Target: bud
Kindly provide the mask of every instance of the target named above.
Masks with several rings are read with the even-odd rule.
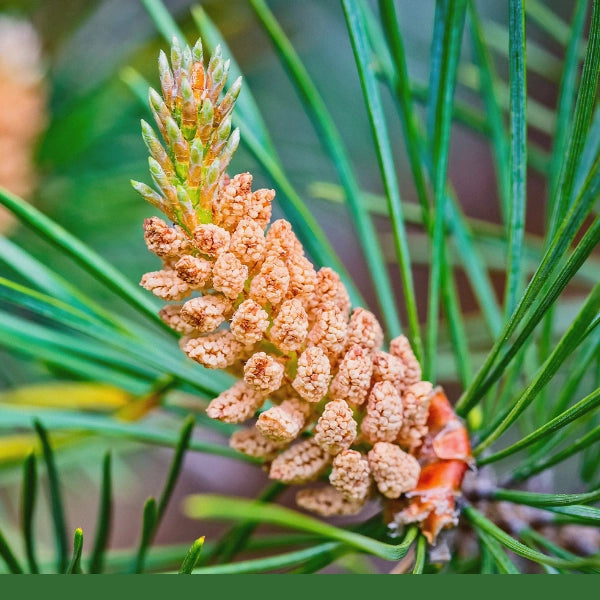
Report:
[[[183,351],[192,359],[206,367],[212,369],[224,369],[229,367],[242,357],[245,351],[245,347],[237,341],[229,331],[221,330],[205,336],[188,340],[183,344]]]
[[[272,259],[268,255],[261,267],[260,271],[253,279],[250,286],[250,296],[262,305],[269,303],[273,306],[279,305],[286,295],[289,284],[289,273],[283,261],[279,259]]]
[[[231,388],[223,392],[209,404],[206,412],[209,417],[213,419],[217,419],[229,423],[240,423],[252,417],[257,410],[261,407],[264,401],[264,397],[256,391],[250,387],[243,381],[239,381]]]
[[[198,38],[192,49],[192,57],[194,61],[202,63],[203,61],[203,49],[202,42],[201,38]]]
[[[307,417],[310,411],[309,405],[303,401],[297,398],[291,398],[283,401],[280,405],[273,407],[260,414],[256,426],[264,436],[271,440],[281,443],[285,442],[289,442],[296,439],[304,426]]]
[[[217,100],[213,93],[213,89],[219,85],[224,75],[224,63],[220,44],[218,44],[215,49],[209,61],[207,69],[207,88],[213,100]],[[216,95],[218,98],[218,91]]]
[[[172,329],[183,335],[190,335],[195,332],[193,327],[181,317],[181,305],[175,304],[167,304],[159,311],[159,315],[163,322],[167,324]]]
[[[334,302],[328,301],[322,305],[317,315],[313,326],[309,333],[308,342],[322,348],[323,350],[331,360],[335,360],[343,350],[345,345],[347,328],[347,323],[345,314]]]
[[[191,199],[190,199],[189,195],[184,187],[178,184],[177,188],[177,193],[178,203],[182,211],[186,213],[190,211],[194,212],[194,210]]]
[[[240,221],[234,231],[231,237],[230,250],[239,260],[251,268],[261,261],[264,255],[265,247],[265,241],[263,231],[257,222],[251,219],[245,218]]]
[[[220,168],[222,173],[226,169],[229,163],[239,144],[240,138],[240,133],[237,127],[231,134],[222,151],[220,155]]]
[[[282,352],[291,352],[299,350],[303,345],[307,335],[308,327],[308,317],[300,301],[295,299],[284,301],[274,321],[270,331],[270,339]]]
[[[305,401],[315,403],[320,401],[327,393],[331,376],[330,373],[331,368],[329,360],[327,356],[320,347],[313,346],[309,346],[301,355],[298,360],[296,377],[291,385]]]
[[[226,63],[221,59],[216,61],[215,61],[211,69],[211,64],[209,63],[208,71],[210,86],[210,93],[213,98],[217,98],[224,82],[224,78],[226,77]],[[211,63],[213,62],[211,58]]]
[[[198,120],[200,125],[205,127],[208,126],[208,127],[212,126],[214,117],[214,109],[213,104],[210,98],[206,98],[202,103],[198,116]]]
[[[368,459],[371,472],[379,490],[385,497],[393,499],[397,498],[403,493],[411,491],[416,487],[420,473],[420,465],[415,457],[403,451],[396,445],[384,442],[377,442],[368,454]]]
[[[215,70],[213,74],[213,83],[211,93],[216,101],[221,93],[226,83],[229,72],[231,62],[229,58],[221,64],[219,71]]]
[[[213,104],[210,98],[205,98],[202,102],[198,114],[198,131],[197,136],[201,139],[202,143],[206,145],[210,138],[213,130],[214,108]]]
[[[175,171],[172,163],[166,151],[160,142],[151,126],[146,121],[141,119],[142,136],[146,146],[151,155],[161,166],[164,172],[168,177],[172,177]]]
[[[413,352],[409,342],[406,336],[402,335],[390,341],[390,353],[398,358],[403,362],[405,369],[404,382],[404,386],[407,387],[421,381],[421,367]]]
[[[144,220],[144,239],[149,250],[163,259],[170,261],[187,252],[192,250],[191,240],[178,225],[172,227],[168,226],[165,221],[156,217],[152,217]]]
[[[172,39],[171,52],[171,62],[173,69],[174,73],[177,74],[181,67],[182,57],[182,53],[178,38],[174,35]]]
[[[208,282],[212,273],[213,263],[200,257],[184,254],[175,264],[175,269],[179,277],[188,283],[191,287],[198,288],[204,287]]]
[[[383,340],[383,332],[378,320],[373,313],[360,307],[355,309],[352,313],[348,327],[347,340],[348,347],[357,344],[369,351],[378,351],[381,347]]]
[[[185,303],[181,309],[180,316],[197,331],[201,333],[207,333],[215,330],[225,319],[225,311],[230,307],[230,303],[222,297],[214,295],[207,295],[199,297],[193,298]]]
[[[261,340],[269,325],[269,315],[261,306],[252,299],[248,299],[241,303],[232,318],[230,325],[230,331],[238,341],[246,345],[251,345]]]
[[[203,63],[200,61],[194,61],[191,67],[190,72],[190,81],[194,94],[195,99],[198,105],[201,103],[204,94],[205,72]]]
[[[199,138],[195,138],[192,143],[190,149],[190,163],[188,171],[188,186],[193,188],[200,187],[202,180],[203,163],[204,153],[204,146],[202,142]]]
[[[215,120],[220,123],[224,118],[230,114],[234,106],[241,89],[242,83],[242,78],[240,75],[231,86],[222,100],[215,110]]]
[[[171,108],[173,107],[173,92],[174,82],[173,75],[170,68],[166,54],[162,50],[159,52],[158,65],[159,77],[164,98],[168,106]]]
[[[344,400],[334,400],[327,403],[322,414],[317,423],[315,430],[315,439],[319,445],[325,449],[329,454],[333,455],[337,454],[341,451],[350,447],[356,438],[357,430],[357,424],[353,417],[353,411]]]
[[[191,50],[187,44],[186,44],[183,50],[182,55],[182,61],[181,68],[183,72],[182,74],[186,74],[189,73],[190,68],[192,64],[192,54]]]
[[[230,299],[235,300],[243,290],[245,282],[248,277],[248,267],[244,265],[230,252],[223,252],[217,258],[214,264],[213,271],[213,288],[222,293]]]
[[[216,132],[215,137],[211,145],[211,149],[214,154],[217,155],[222,147],[224,146],[231,132],[231,118],[227,116],[221,123],[218,128]]]
[[[164,172],[160,164],[153,158],[149,156],[148,160],[151,177],[157,186],[163,193],[169,202],[173,205],[177,205],[177,193],[175,188],[171,183],[169,179]]]
[[[130,180],[132,187],[146,200],[151,204],[169,216],[170,208],[165,202],[163,197],[161,196],[146,184],[134,180]]]
[[[229,245],[230,235],[228,231],[216,225],[210,224],[201,224],[193,233],[195,247],[203,254],[213,257],[215,257],[222,252],[226,251]]]
[[[339,366],[338,371],[331,385],[330,394],[334,399],[342,399],[353,405],[357,406],[363,404],[366,399],[370,386],[373,368],[372,360],[367,350],[358,345],[353,345],[345,354]]]
[[[313,489],[304,489],[297,492],[296,497],[296,501],[297,505],[304,509],[325,517],[353,515],[359,512],[364,503],[349,500],[342,495],[338,490],[330,486]]]
[[[220,167],[219,160],[215,160],[208,168],[206,172],[205,177],[204,184],[207,186],[214,186],[218,181],[220,174]]]
[[[263,230],[266,228],[271,218],[272,206],[272,202],[275,196],[274,190],[264,189],[259,189],[252,193],[250,201],[247,207],[247,216],[251,218],[259,224]]]
[[[327,267],[323,267],[316,273],[315,292],[309,304],[308,311],[311,322],[315,319],[323,305],[331,301],[339,308],[345,319],[348,318],[350,311],[350,301],[348,293],[338,274],[332,269]]]
[[[427,434],[427,420],[432,394],[432,384],[424,381],[412,385],[408,387],[402,397],[403,409],[403,420],[401,429],[397,439],[398,443],[410,449],[421,446],[422,438]]]
[[[209,220],[212,216],[212,208],[218,188],[218,184],[221,173],[219,160],[217,159],[212,162],[205,171],[200,191],[200,205],[202,209],[206,214]]]
[[[183,227],[190,233],[199,225],[199,217],[187,192],[183,186],[177,186],[177,195],[178,207],[180,215],[180,219]]]
[[[139,284],[159,298],[167,301],[180,300],[189,295],[191,290],[187,283],[180,279],[175,271],[168,269],[158,271],[145,273]]]
[[[229,443],[232,448],[246,455],[266,460],[271,460],[275,458],[281,449],[282,445],[266,438],[256,428],[239,430],[233,433]]]
[[[284,369],[283,365],[271,356],[263,352],[257,352],[249,358],[244,367],[244,381],[250,386],[266,395],[278,390],[281,386],[284,373]]]
[[[153,88],[149,88],[149,101],[151,110],[155,119],[155,121],[165,141],[168,140],[166,129],[166,121],[170,116],[170,112],[167,106],[159,94]]]
[[[333,459],[333,467],[329,479],[330,483],[348,500],[356,502],[364,503],[370,493],[371,485],[371,478],[368,460],[362,456],[360,452],[353,450],[344,450]]]
[[[316,282],[316,272],[311,262],[300,252],[296,252],[290,258],[287,264],[290,275],[290,280],[289,295],[298,297],[305,302],[311,297],[314,291]]]
[[[367,407],[367,413],[361,424],[361,433],[364,439],[370,443],[375,443],[379,441],[390,442],[395,441],[401,429],[403,420],[403,405],[400,396],[393,383],[385,380],[374,384],[369,396]]]
[[[197,109],[193,91],[188,78],[185,74],[182,73],[180,85],[182,101],[182,132],[187,139],[192,139],[196,129],[197,117]]]
[[[397,357],[384,351],[379,351],[373,355],[373,378],[375,382],[384,381],[388,381],[393,384],[396,389],[401,393],[404,389],[405,369],[404,363]]]
[[[170,112],[167,108],[163,100],[158,92],[154,88],[150,87],[149,90],[149,99],[150,107],[156,111],[160,115],[165,117],[170,116]]]
[[[327,467],[330,461],[329,455],[318,445],[314,439],[308,439],[299,442],[284,451],[275,458],[271,465],[269,476],[271,479],[275,479],[287,484],[300,484],[315,480]]]
[[[166,128],[169,144],[175,156],[177,173],[183,180],[186,177],[189,164],[189,146],[175,120],[169,116],[166,121]]]

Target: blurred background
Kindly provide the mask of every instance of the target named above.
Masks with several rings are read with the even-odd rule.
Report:
[[[0,184],[23,196],[101,254],[133,281],[157,267],[156,258],[146,250],[142,236],[142,220],[154,212],[130,187],[130,178],[148,182],[146,152],[140,136],[139,119],[147,115],[124,81],[131,65],[157,86],[156,56],[163,43],[139,0],[0,0]],[[335,200],[337,178],[271,45],[245,0],[208,0],[200,3],[225,37],[257,101],[291,181],[321,223],[372,309],[376,309],[370,280],[345,207]],[[269,4],[302,58],[330,109],[348,147],[360,183],[366,192],[380,194],[382,187],[363,98],[339,0],[271,0]],[[564,47],[538,29],[534,18],[527,23],[528,59],[539,68],[528,73],[530,134],[538,149],[529,174],[527,230],[539,234],[545,223],[545,192],[542,178],[537,175],[548,152]],[[497,188],[489,145],[476,127],[465,125],[459,117],[452,133],[449,174],[466,215],[494,223],[499,221]],[[185,476],[159,534],[159,541],[190,540],[192,536],[209,533],[194,522],[194,533],[178,514],[179,497],[198,490],[254,496],[267,482],[261,471],[226,459],[197,455],[187,458]],[[138,534],[140,503],[162,483],[171,453],[164,451],[145,451],[142,458],[121,442],[125,454],[119,464],[118,504],[113,540],[116,546],[129,545]],[[434,0],[397,0],[416,98],[427,86]],[[60,461],[71,466],[67,497],[70,527],[94,523],[96,506],[88,504],[90,484],[97,485],[102,443],[91,442],[73,452],[65,452]],[[76,284],[84,285],[104,307],[127,311],[63,257],[3,214],[0,218],[2,231]],[[498,73],[507,81],[507,2],[477,2]],[[0,387],[8,389],[56,378],[56,370],[0,350]],[[388,94],[384,94],[403,201],[416,202],[400,125]],[[468,38],[466,34],[457,95],[459,101],[482,111]],[[428,246],[421,230],[411,230],[414,248],[417,294],[426,297]],[[0,519],[13,520],[18,510],[14,485],[19,471],[1,471]],[[197,37],[188,0],[164,0],[191,42]],[[229,172],[252,171],[257,187],[271,185],[242,144],[234,159]],[[537,3],[570,22],[572,3],[555,1]],[[468,314],[477,306],[465,281],[460,290],[462,310]],[[376,221],[383,240],[390,230],[385,217]],[[389,265],[397,293],[401,294],[398,269]],[[19,277],[0,257],[0,273]],[[504,255],[489,257],[502,269]]]

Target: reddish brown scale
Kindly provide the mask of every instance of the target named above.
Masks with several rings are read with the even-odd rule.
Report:
[[[441,388],[436,388],[432,394],[427,423],[428,430],[420,455],[422,467],[416,487],[406,495],[408,499],[407,506],[393,516],[396,521],[402,523],[418,522],[423,533],[430,543],[434,544],[438,535],[443,528],[450,527],[457,523],[458,513],[456,506],[456,499],[460,494],[465,473],[473,461],[468,434],[462,422],[456,415],[445,394]]]

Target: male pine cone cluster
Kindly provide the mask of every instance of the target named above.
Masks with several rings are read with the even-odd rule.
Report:
[[[163,269],[143,275],[141,285],[168,303],[161,311],[162,320],[182,335],[181,347],[189,357],[208,368],[225,369],[241,378],[208,405],[207,415],[228,423],[242,423],[258,416],[252,426],[235,432],[229,444],[241,452],[265,460],[272,478],[288,484],[307,484],[329,472],[329,486],[299,490],[296,500],[300,506],[326,516],[357,513],[376,489],[383,498],[395,501],[417,487],[422,466],[417,457],[427,433],[432,384],[422,381],[420,367],[404,335],[392,340],[388,353],[382,349],[383,331],[375,315],[363,308],[352,309],[347,291],[336,272],[326,267],[316,272],[287,220],[277,220],[270,225],[273,190],[252,190],[252,176],[246,172],[230,178],[224,171],[238,142],[237,132],[230,133],[230,114],[240,86],[238,80],[219,102],[228,69],[217,50],[204,68],[201,45],[182,49],[174,42],[171,65],[162,53],[158,62],[163,98],[151,89],[150,104],[166,145],[165,150],[149,125],[143,122],[143,135],[151,154],[150,170],[160,193],[136,181],[133,187],[174,221],[173,227],[156,217],[145,220],[144,233],[148,248],[163,260]]]
[[[41,43],[35,30],[30,23],[11,16],[0,15],[0,157],[0,186],[26,199],[30,198],[36,183],[36,171],[34,159],[35,144],[46,122],[46,96],[41,55]],[[13,223],[13,218],[8,211],[0,206],[0,234],[5,234]]]
[[[181,346],[188,356],[208,368],[227,369],[243,378],[211,402],[206,412],[210,417],[234,424],[250,420],[269,398],[272,406],[261,412],[253,428],[237,431],[230,440],[233,448],[271,462],[270,476],[286,483],[306,483],[317,478],[332,465],[331,483],[340,494],[328,492],[322,503],[320,492],[300,493],[299,504],[325,514],[357,512],[370,494],[372,478],[383,495],[392,499],[415,487],[420,469],[417,460],[407,452],[419,446],[425,431],[432,385],[420,380],[420,368],[405,337],[393,339],[389,353],[382,350],[383,334],[375,315],[360,307],[351,312],[348,294],[338,275],[327,267],[316,272],[286,220],[275,221],[265,234],[273,192],[268,190],[250,191],[251,175],[242,173],[230,180],[224,177],[213,208],[213,224],[201,224],[190,234],[155,217],[146,220],[144,228],[147,247],[164,260],[163,269],[143,275],[141,285],[169,303],[160,311],[164,322],[182,334]],[[370,448],[367,458],[350,447]],[[315,434],[292,445],[305,431]],[[260,215],[260,220],[242,216],[249,213]]]

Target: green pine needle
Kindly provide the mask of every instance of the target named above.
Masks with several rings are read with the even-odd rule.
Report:
[[[47,471],[48,484],[52,518],[55,533],[56,543],[58,553],[57,566],[58,573],[64,573],[67,567],[68,555],[67,537],[63,503],[59,480],[53,452],[47,432],[38,419],[34,420],[34,427],[42,445],[42,450]]]

